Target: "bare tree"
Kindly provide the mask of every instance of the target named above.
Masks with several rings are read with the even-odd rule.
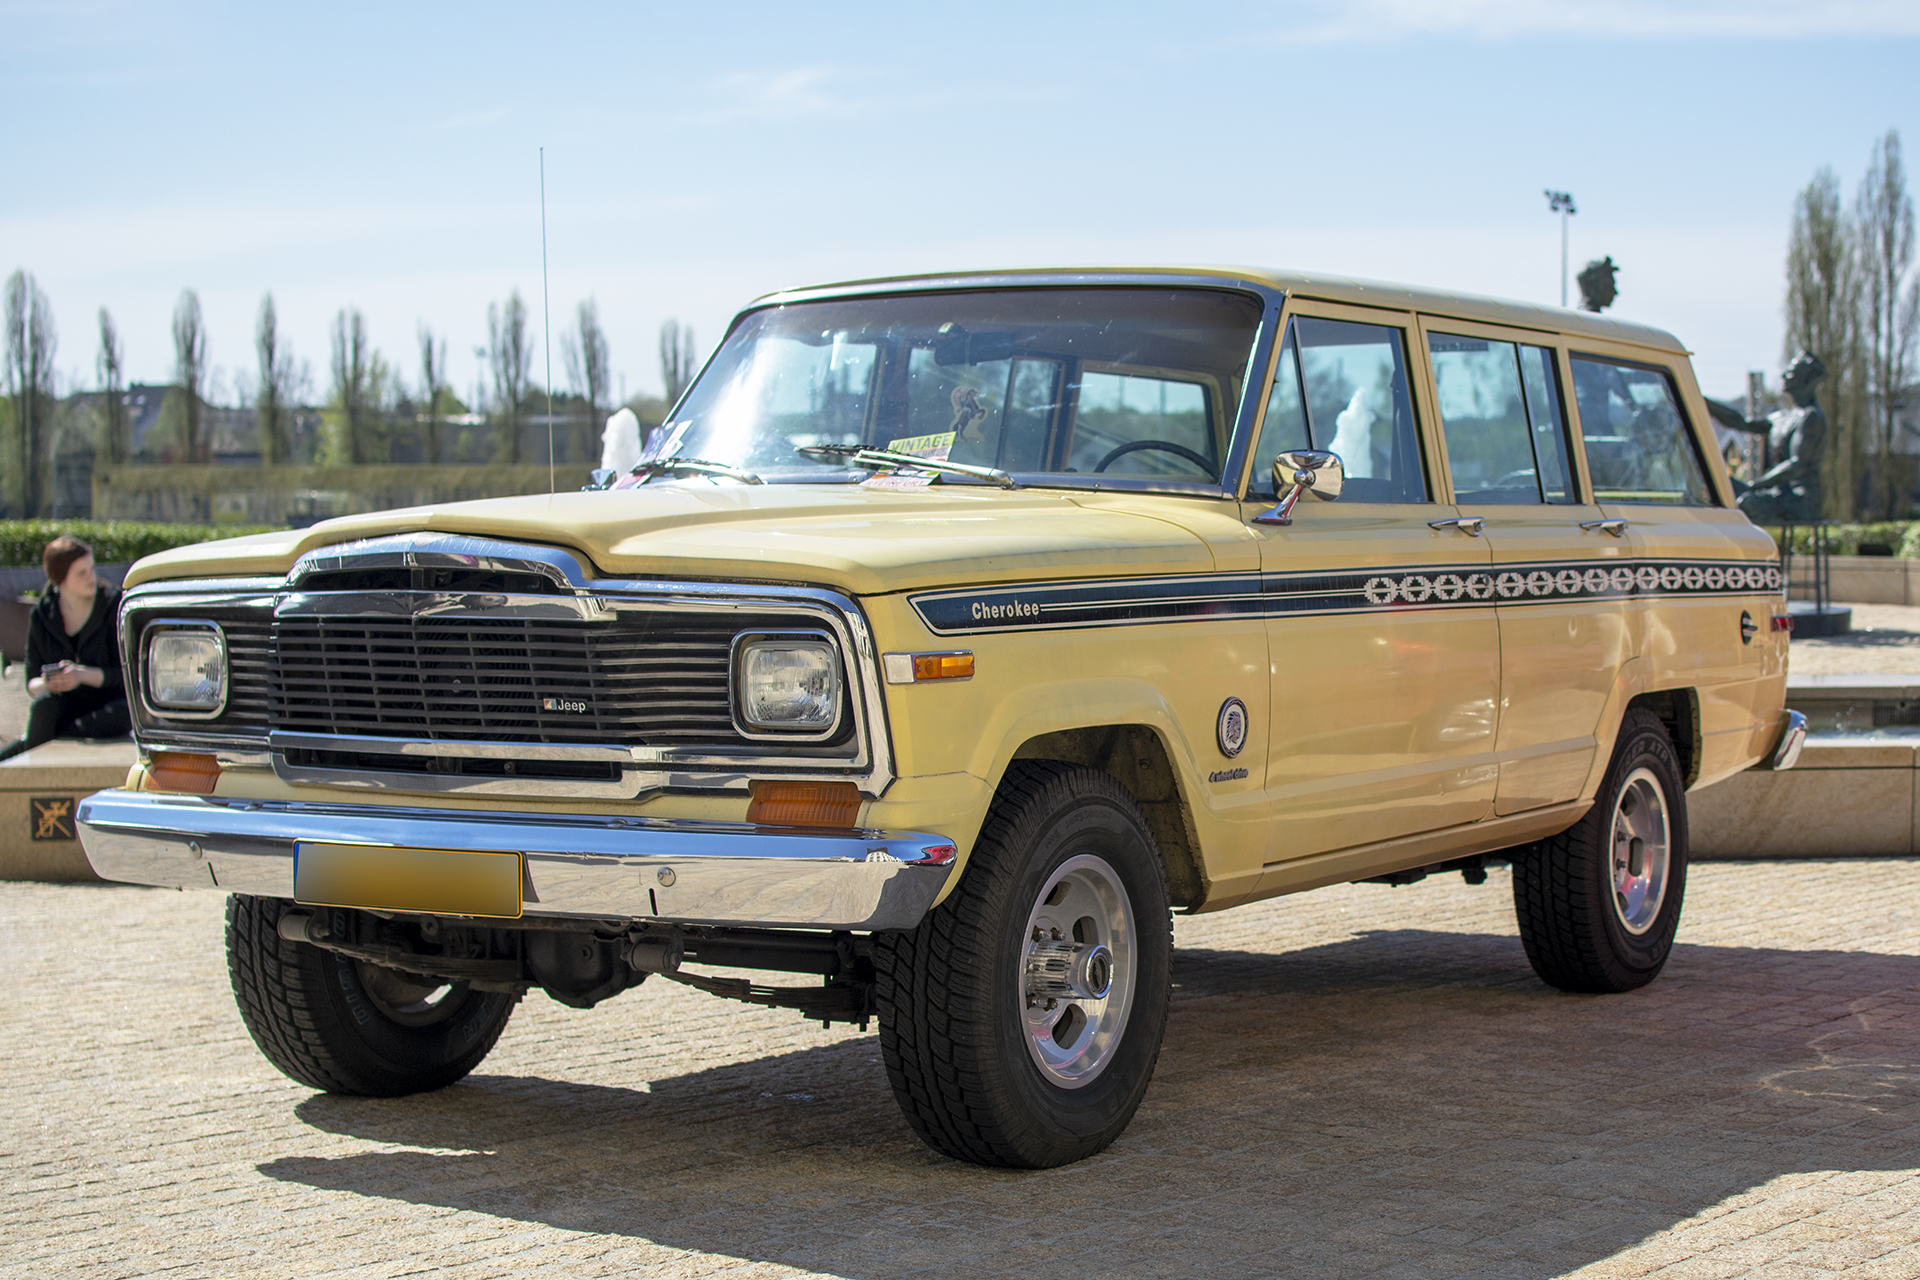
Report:
[[[7,280],[4,299],[7,385],[11,406],[10,470],[17,511],[28,518],[49,514],[51,499],[51,448],[53,437],[53,359],[57,344],[57,332],[50,303],[32,276],[18,269]]]
[[[130,453],[129,422],[124,391],[124,350],[109,312],[104,306],[98,312],[100,350],[97,359],[97,370],[101,384],[102,410],[98,423],[99,434],[96,443],[96,460],[107,465],[118,465],[126,462]]]
[[[1802,349],[1818,355],[1830,373],[1822,396],[1830,430],[1824,485],[1829,518],[1852,519],[1862,461],[1858,384],[1862,367],[1858,326],[1859,272],[1852,225],[1841,205],[1839,182],[1832,169],[1824,166],[1796,197],[1787,260],[1786,328],[1783,359],[1790,360]]]
[[[489,354],[502,433],[499,461],[515,464],[522,462],[521,431],[521,409],[527,390],[528,374],[533,353],[528,336],[526,308],[517,290],[512,290],[504,308],[490,303],[488,312]]]
[[[573,393],[586,402],[586,417],[578,436],[574,453],[575,460],[597,458],[596,439],[606,412],[610,379],[608,345],[599,321],[596,302],[591,298],[578,305],[575,328],[562,336],[563,359]]]
[[[182,411],[184,415],[183,449],[186,461],[206,462],[210,455],[209,442],[203,437],[203,388],[206,371],[206,336],[200,303],[194,290],[184,288],[176,306],[172,325],[176,362],[176,381],[182,396]]]
[[[344,461],[356,464],[367,461],[370,450],[368,415],[372,360],[363,314],[356,308],[346,308],[337,313],[331,333],[331,360],[334,406],[340,413],[344,439],[340,451]]]
[[[422,379],[421,390],[425,401],[426,433],[423,443],[424,460],[430,464],[442,463],[441,417],[440,406],[447,389],[446,343],[444,338],[436,340],[431,330],[424,322],[417,327]]]
[[[676,404],[697,370],[697,351],[692,327],[683,328],[676,319],[669,319],[662,324],[659,336],[659,355],[666,403],[670,408]]]
[[[1873,158],[1859,188],[1856,207],[1861,285],[1861,331],[1865,350],[1867,411],[1879,464],[1873,470],[1882,518],[1893,518],[1896,488],[1892,464],[1899,396],[1913,377],[1913,287],[1903,299],[1903,287],[1914,256],[1915,210],[1906,186],[1899,133],[1893,129],[1875,143]]]
[[[270,466],[290,461],[291,448],[289,417],[297,371],[288,348],[278,331],[276,309],[270,291],[262,299],[256,325],[256,350],[259,367],[256,404],[258,416],[259,443],[262,461]]]

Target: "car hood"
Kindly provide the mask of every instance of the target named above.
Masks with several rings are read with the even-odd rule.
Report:
[[[1155,498],[1030,489],[1009,491],[957,486],[895,491],[821,485],[748,486],[695,482],[604,492],[532,496],[402,509],[329,520],[311,527],[178,548],[139,560],[125,585],[185,577],[281,575],[306,551],[365,538],[412,532],[458,533],[562,546],[583,554],[604,576],[800,582],[866,594],[984,582],[1206,572],[1216,567],[1208,541],[1176,517],[1186,507],[1201,521],[1227,514],[1232,505],[1200,498]]]

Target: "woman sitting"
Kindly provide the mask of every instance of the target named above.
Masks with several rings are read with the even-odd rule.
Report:
[[[25,735],[0,749],[0,761],[62,736],[100,738],[127,736],[131,729],[120,660],[116,622],[119,589],[96,580],[91,549],[77,538],[62,534],[47,545],[42,558],[49,585],[30,617],[26,649],[27,686],[31,701]]]

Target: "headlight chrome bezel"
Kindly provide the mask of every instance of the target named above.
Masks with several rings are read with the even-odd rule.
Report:
[[[845,719],[847,677],[839,648],[828,632],[811,630],[745,632],[734,636],[729,668],[729,699],[735,731],[744,738],[756,742],[825,743],[840,735]],[[830,701],[831,717],[826,724],[810,723],[787,728],[750,716],[747,683],[753,653],[789,651],[823,652],[827,660],[827,671],[831,679]]]
[[[216,621],[204,620],[160,618],[147,625],[141,633],[141,683],[140,696],[144,709],[155,718],[167,720],[212,720],[225,713],[231,689],[231,668],[224,631]],[[163,701],[157,696],[154,663],[156,642],[170,636],[188,635],[210,638],[218,668],[217,695],[211,704],[170,702]],[[200,671],[205,675],[207,664],[203,664]]]

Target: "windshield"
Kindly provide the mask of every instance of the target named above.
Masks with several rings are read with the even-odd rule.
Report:
[[[738,469],[770,482],[868,479],[872,470],[851,471],[845,457],[803,455],[799,449],[822,446],[870,447],[1043,478],[1050,474],[1218,483],[1261,310],[1255,298],[1223,291],[1086,288],[963,292],[800,303],[755,311],[735,328],[667,424],[652,433],[645,459],[694,459]],[[867,483],[900,483],[903,477],[880,475]],[[968,482],[949,472],[944,482]]]

